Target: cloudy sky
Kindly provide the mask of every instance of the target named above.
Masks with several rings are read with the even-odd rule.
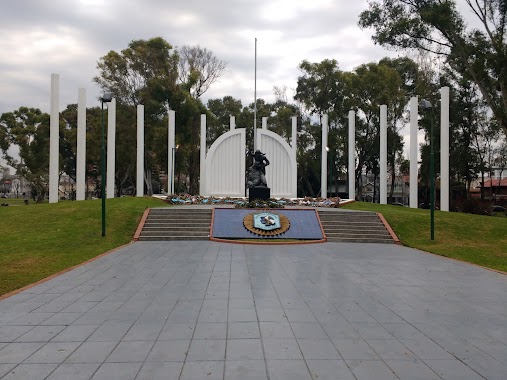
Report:
[[[360,64],[381,59],[386,55],[396,54],[373,45],[370,38],[371,31],[361,31],[357,25],[359,13],[367,8],[367,2],[362,0],[216,0],[212,1],[198,0],[18,0],[1,6],[0,21],[0,113],[14,110],[21,106],[37,107],[49,113],[50,74],[60,74],[60,110],[68,104],[77,103],[77,92],[80,87],[87,88],[87,106],[98,105],[100,90],[91,80],[97,73],[96,62],[110,50],[121,51],[133,40],[161,36],[175,47],[186,45],[199,45],[210,50],[219,58],[228,62],[227,73],[204,95],[203,100],[231,95],[242,100],[245,105],[254,100],[254,41],[257,37],[257,97],[272,100],[274,86],[287,86],[289,99],[293,94],[299,72],[297,66],[303,59],[318,62],[326,58],[336,58],[342,70],[351,70]]]
[[[52,73],[60,74],[60,110],[77,101],[78,88],[87,88],[87,107],[99,106],[98,98],[101,92],[91,79],[98,74],[96,67],[98,60],[112,50],[119,51],[126,48],[131,40],[161,36],[176,48],[185,45],[199,45],[210,50],[219,58],[227,61],[227,73],[202,96],[204,101],[229,95],[239,99],[246,105],[254,100],[255,37],[257,41],[257,96],[268,101],[273,100],[273,86],[286,86],[288,98],[292,98],[300,73],[296,66],[305,59],[315,63],[327,59],[337,59],[342,70],[353,70],[358,65],[398,54],[374,45],[371,39],[372,30],[362,31],[357,25],[359,13],[368,8],[366,0],[100,0],[19,0],[2,2],[0,6],[0,113],[12,111],[22,106],[35,107],[49,114],[50,78]],[[405,141],[407,148],[409,144],[407,135]]]

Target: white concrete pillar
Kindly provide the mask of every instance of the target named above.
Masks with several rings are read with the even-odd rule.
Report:
[[[137,197],[144,197],[144,105],[138,105],[137,108],[137,160],[136,183],[136,193]]]
[[[77,140],[76,163],[76,200],[78,201],[85,200],[86,196],[85,192],[86,188],[86,115],[86,88],[79,88],[78,93],[77,127]]]
[[[50,146],[49,169],[49,203],[57,203],[59,196],[59,74],[51,74],[51,91],[50,114]]]
[[[199,183],[200,191],[200,196],[207,196],[206,181],[206,169],[205,171],[206,165],[205,166],[207,150],[206,152],[206,135],[207,131],[206,124],[206,114],[201,114],[201,122],[200,145],[200,185]]]
[[[262,128],[263,130],[267,130],[267,123],[268,117],[262,117]]]
[[[235,117],[236,116],[230,116],[230,130],[232,131],[236,128]]]
[[[380,187],[379,191],[380,195],[380,204],[387,204],[387,105],[381,105],[380,108],[380,174],[379,183]]]
[[[418,135],[418,97],[412,97],[410,101],[410,195],[409,204],[411,208],[417,208],[418,206]]]
[[[106,198],[115,198],[115,148],[116,144],[115,140],[116,134],[116,100],[114,97],[108,105],[108,113],[107,136],[107,166],[106,189]]]
[[[449,183],[450,179],[449,174],[449,114],[450,102],[449,87],[441,87],[441,139],[440,137],[441,144],[441,153],[440,176],[441,179],[440,184],[440,211],[449,211]]]
[[[291,143],[292,150],[295,152],[297,151],[297,116],[293,116],[291,119],[292,123]]]
[[[327,198],[327,174],[328,170],[327,165],[327,159],[328,153],[326,148],[328,148],[328,115],[324,114],[322,117],[322,143],[321,166],[321,198]]]
[[[169,110],[168,115],[168,167],[167,171],[168,191],[169,194],[174,194],[175,188],[174,189],[175,177],[175,149],[176,151],[175,142],[175,110]]]
[[[349,119],[348,142],[348,179],[349,195],[349,199],[355,199],[355,194],[356,196],[355,189],[355,111],[351,110],[349,112]]]

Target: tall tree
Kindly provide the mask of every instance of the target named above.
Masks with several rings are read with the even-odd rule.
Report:
[[[212,52],[205,48],[198,46],[188,46],[186,45],[178,50],[179,56],[179,74],[180,82],[184,84],[187,90],[195,98],[200,98],[209,88],[213,84],[223,75],[227,66],[226,61],[217,58]]]
[[[506,32],[507,20],[507,2],[503,0],[465,0],[479,27],[475,28],[467,28],[464,18],[458,11],[454,0],[384,0],[369,2],[369,9],[360,14],[359,25],[363,28],[373,28],[375,32],[373,39],[376,44],[397,49],[422,49],[444,57],[451,68],[461,75],[469,77],[475,82],[504,132],[507,136],[507,64],[507,36]]]
[[[4,160],[31,183],[36,194],[37,201],[42,201],[47,190],[49,178],[49,115],[41,112],[39,109],[23,107],[11,112],[5,113],[0,116],[0,151],[2,152]],[[9,148],[14,145],[19,146],[19,157],[14,157],[8,153]]]

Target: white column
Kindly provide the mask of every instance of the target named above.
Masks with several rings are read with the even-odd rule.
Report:
[[[349,199],[355,199],[355,111],[351,110],[349,112],[349,120],[348,143],[348,179],[349,195]]]
[[[321,198],[327,198],[327,153],[328,153],[326,149],[328,144],[328,115],[324,114],[322,117],[322,143],[321,166]]]
[[[236,125],[235,120],[235,116],[230,116],[230,130],[233,131],[235,129]]]
[[[291,119],[292,123],[292,128],[291,143],[292,149],[295,153],[297,149],[297,116],[293,116]]]
[[[78,201],[85,200],[86,176],[86,100],[86,88],[79,88],[78,93],[77,127],[77,136],[76,169],[76,200]]]
[[[267,123],[268,117],[262,117],[262,128],[263,130],[267,130]]]
[[[293,198],[297,198],[297,123],[298,119],[296,115],[291,118],[292,122],[292,128],[291,143],[293,160],[296,164],[296,165],[292,170],[292,180],[291,187],[293,191],[291,195]]]
[[[168,167],[167,171],[168,191],[169,194],[174,194],[175,172],[175,161],[174,163],[175,155],[175,110],[169,110],[168,115]]]
[[[144,197],[144,105],[138,105],[137,108],[137,159],[136,192],[137,197]]]
[[[411,208],[417,208],[418,206],[418,145],[418,97],[412,97],[410,101],[410,197],[409,204]]]
[[[51,91],[50,114],[50,135],[49,180],[49,203],[58,203],[59,193],[59,74],[51,74]]]
[[[116,142],[115,144],[116,130],[116,100],[114,97],[108,105],[108,113],[107,136],[107,166],[106,189],[106,198],[115,198],[115,150]]]
[[[379,189],[380,195],[380,204],[387,204],[387,105],[381,105],[380,108],[380,179],[379,177],[380,183]]]
[[[440,147],[441,154],[441,170],[440,174],[441,179],[440,186],[440,211],[449,211],[449,180],[450,182],[449,173],[449,108],[450,104],[449,87],[441,87],[441,149]]]
[[[201,114],[201,123],[200,146],[200,190],[200,195],[203,196],[207,195],[206,184],[206,172],[205,167],[206,153],[206,114]]]

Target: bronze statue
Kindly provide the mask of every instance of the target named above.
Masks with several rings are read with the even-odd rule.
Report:
[[[250,166],[248,174],[247,185],[248,188],[259,187],[267,187],[267,184],[265,176],[265,167],[271,163],[260,150],[256,150],[254,154],[248,151],[247,152],[248,156],[253,157],[253,164]]]

